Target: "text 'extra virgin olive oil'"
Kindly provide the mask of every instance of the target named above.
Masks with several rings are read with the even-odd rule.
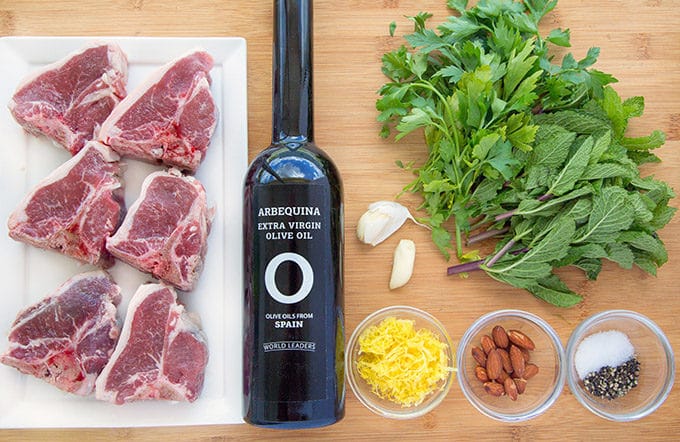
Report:
[[[331,159],[313,142],[312,71],[312,2],[305,0],[275,0],[274,5],[273,103],[273,129],[272,144],[258,155],[250,166],[244,184],[244,420],[253,425],[276,428],[313,428],[332,424],[343,418],[344,410],[343,226],[342,184],[337,170]]]

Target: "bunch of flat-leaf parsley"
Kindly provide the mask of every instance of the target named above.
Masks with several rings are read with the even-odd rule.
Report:
[[[644,104],[642,96],[622,100],[610,85],[617,79],[593,68],[600,51],[592,47],[583,60],[577,60],[569,53],[557,65],[548,51],[548,44],[569,47],[569,30],[555,29],[543,38],[538,31],[539,20],[556,6],[557,0],[482,0],[469,9],[466,0],[448,0],[448,6],[458,12],[434,30],[425,25],[431,15],[423,12],[411,18],[415,25],[415,32],[405,37],[409,45],[383,55],[383,72],[390,80],[381,89],[377,107],[385,138],[396,128],[396,140],[417,129],[423,130],[429,154],[426,162],[420,166],[397,164],[414,172],[415,178],[404,190],[421,194],[434,242],[448,259],[452,247],[462,264],[448,268],[449,275],[481,269],[495,279],[526,290],[555,305],[570,306],[582,300],[552,270],[569,265],[582,269],[587,277],[595,280],[605,258],[626,269],[635,265],[652,274],[667,260],[667,252],[656,232],[669,222],[676,210],[667,204],[674,195],[667,183],[640,175],[639,165],[660,160],[650,151],[664,144],[664,134],[658,130],[645,137],[626,137],[628,119],[642,115]],[[494,254],[480,259],[475,251],[464,253],[462,245],[493,237],[498,240]]]

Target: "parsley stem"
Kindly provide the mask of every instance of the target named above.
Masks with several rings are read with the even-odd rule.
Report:
[[[456,221],[455,226],[455,233],[457,252],[457,258],[461,258],[463,254],[462,245],[462,241],[461,230]]]

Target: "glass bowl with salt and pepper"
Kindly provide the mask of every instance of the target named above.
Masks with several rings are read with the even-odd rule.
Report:
[[[566,351],[567,363],[567,378],[569,387],[576,398],[586,409],[603,418],[622,422],[635,420],[651,414],[665,401],[673,385],[675,369],[673,352],[668,340],[660,328],[648,318],[638,313],[625,310],[609,310],[594,315],[583,321],[573,332],[568,342]]]

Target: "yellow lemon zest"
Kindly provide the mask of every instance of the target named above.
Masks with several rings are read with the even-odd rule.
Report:
[[[359,353],[357,359],[357,368],[360,375],[371,387],[373,392],[381,398],[400,404],[405,407],[415,406],[423,402],[431,393],[444,386],[444,381],[451,370],[451,364],[446,353],[447,344],[441,341],[432,331],[425,329],[415,330],[415,321],[388,317],[379,324],[367,328],[359,338]]]

